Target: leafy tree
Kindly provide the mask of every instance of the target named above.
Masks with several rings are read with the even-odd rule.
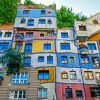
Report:
[[[72,8],[68,8],[64,6],[63,6],[58,10],[57,11],[57,26],[61,28],[62,27],[69,27],[73,26],[74,21],[75,19],[78,20],[82,20],[82,21],[86,20],[86,17],[84,15],[80,14],[81,13],[75,14],[72,10]]]
[[[11,48],[7,49],[4,53],[5,54],[0,57],[0,63],[7,68],[6,74],[7,73],[8,74],[12,74],[20,71],[20,67],[21,69],[24,65],[24,62],[25,54],[22,53],[15,49]]]
[[[5,23],[14,22],[16,16],[16,12],[18,3],[18,0],[0,0],[0,23]]]
[[[24,4],[28,5],[29,4],[35,4],[33,1],[29,0],[25,0],[24,3]]]

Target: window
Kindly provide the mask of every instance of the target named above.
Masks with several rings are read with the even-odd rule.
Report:
[[[46,20],[44,19],[39,19],[39,24],[46,24]]]
[[[17,73],[13,75],[12,79],[12,83],[15,84],[27,84],[28,82],[28,72],[23,72],[21,73]]]
[[[88,49],[91,50],[96,50],[96,44],[94,43],[88,43]]]
[[[0,32],[0,37],[2,37],[2,32]]]
[[[30,10],[23,10],[23,14],[25,15],[29,15]]]
[[[81,63],[84,64],[88,64],[89,62],[89,57],[87,56],[81,56]]]
[[[20,23],[23,24],[27,21],[26,20],[25,18],[22,18]]]
[[[17,90],[11,90],[9,96],[9,100],[27,100],[26,94],[27,96],[26,91],[22,90],[24,91],[20,90],[19,91]]]
[[[22,48],[22,44],[16,43],[16,48],[17,50],[21,50]]]
[[[100,88],[98,87],[91,87],[90,89],[91,97],[95,97],[100,98]]]
[[[62,72],[61,75],[61,79],[68,79],[68,75],[67,72]]]
[[[33,26],[34,24],[34,19],[29,19],[27,25],[29,26]]]
[[[67,62],[67,56],[61,56],[61,62],[64,64],[68,63]]]
[[[33,38],[33,32],[26,32],[26,37],[29,38]]]
[[[92,59],[93,67],[94,67],[98,68],[99,66],[99,57],[92,57]]]
[[[43,48],[45,50],[51,50],[51,43],[44,43]]]
[[[84,25],[80,26],[79,27],[79,31],[87,31],[86,26]]]
[[[52,36],[53,35],[52,32],[48,32],[47,35],[48,36]]]
[[[52,22],[50,18],[48,21],[48,24],[52,24]]]
[[[70,79],[72,80],[76,80],[77,78],[76,71],[70,71]]]
[[[93,72],[91,71],[85,71],[84,74],[86,80],[93,80],[94,79],[93,76]]]
[[[25,44],[25,52],[29,53],[30,52],[31,54],[32,50],[32,44]]]
[[[16,39],[24,39],[24,33],[18,33],[15,35]]]
[[[0,43],[0,50],[4,50],[3,51],[7,49],[8,49],[9,45],[9,43]]]
[[[41,10],[41,14],[44,14],[42,15],[46,14],[46,12],[43,8],[43,10]]]
[[[44,62],[44,56],[39,56],[38,58],[38,62]]]
[[[41,98],[46,99],[47,97],[47,93],[48,95],[47,90],[47,88],[39,88],[38,91],[38,98]]]
[[[70,56],[69,59],[70,64],[71,63],[75,63],[75,57],[74,56]]]
[[[70,43],[61,43],[60,46],[61,50],[70,50]]]
[[[94,20],[93,21],[94,24],[98,24],[98,22],[96,19]]]
[[[44,34],[42,33],[41,32],[40,37],[44,37]]]
[[[41,80],[45,80],[49,79],[49,70],[39,70],[38,73],[38,79]]]
[[[53,11],[49,10],[48,9],[47,14],[51,14],[52,12]]]
[[[5,32],[4,38],[5,37],[11,37],[11,34],[13,33],[9,32]]]
[[[72,88],[66,88],[66,98],[72,98],[73,96],[72,92]]]
[[[99,80],[100,80],[100,72],[96,72],[95,75],[96,73],[96,79]]]
[[[53,64],[53,56],[47,56],[47,64]]]
[[[61,34],[61,38],[68,38],[68,33],[66,32],[62,32]]]
[[[31,57],[27,57],[26,59],[25,57],[25,62],[24,67],[31,67]]]
[[[83,95],[82,90],[76,90],[76,97],[80,98],[84,96]]]

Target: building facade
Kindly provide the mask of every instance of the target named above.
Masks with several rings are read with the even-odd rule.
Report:
[[[48,8],[40,9],[29,7],[31,6],[20,5],[17,10],[17,14],[16,16],[15,23],[13,24],[0,25],[0,55],[2,55],[7,48],[15,48],[21,52],[25,53],[27,56],[25,59],[24,69],[21,69],[20,72],[12,75],[6,75],[5,68],[2,68],[2,65],[0,65],[0,76],[3,77],[3,81],[0,77],[0,100],[100,100],[100,13],[97,14],[89,18],[85,21],[84,22],[80,21],[75,21],[74,23],[74,27],[66,28],[57,28],[56,23],[56,10],[54,9]]]

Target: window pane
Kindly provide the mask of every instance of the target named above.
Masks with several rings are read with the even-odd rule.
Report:
[[[53,56],[47,56],[47,63],[49,64],[53,64]]]
[[[70,43],[61,43],[60,46],[61,50],[70,50]]]

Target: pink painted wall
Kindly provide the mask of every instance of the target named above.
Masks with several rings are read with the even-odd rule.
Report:
[[[90,89],[90,87],[95,87],[92,85],[85,85],[85,89],[86,99],[85,99],[84,94],[83,94],[83,98],[77,98],[76,95],[76,90],[83,90],[83,92],[84,93],[83,85],[81,84],[69,84],[57,83],[56,86],[57,100],[95,100],[100,100],[100,98],[91,98]],[[65,90],[69,85],[69,88],[72,88],[73,94],[73,98],[66,98],[65,91]]]

